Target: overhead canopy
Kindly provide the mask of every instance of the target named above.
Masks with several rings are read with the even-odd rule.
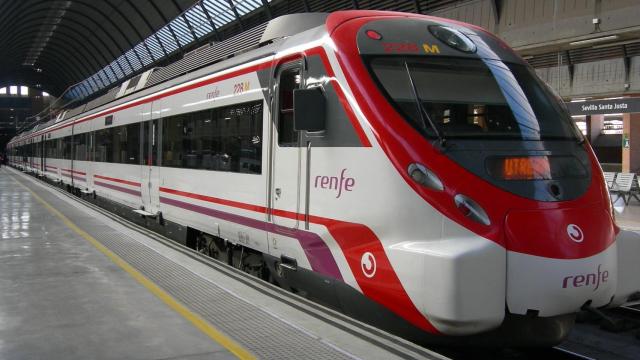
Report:
[[[417,0],[402,2],[387,0],[374,4],[367,1],[347,0],[322,1],[312,0],[57,0],[0,0],[0,45],[3,55],[0,59],[0,88],[9,84],[21,84],[42,89],[56,96],[64,95],[65,100],[79,100],[93,95],[152,66],[163,65],[205,42],[222,40],[277,16],[297,12],[318,12],[365,7],[402,11],[424,12],[456,2],[453,0]]]
[[[113,63],[114,59],[134,48],[192,6],[198,0],[71,0],[67,1],[53,0],[0,0],[0,48],[2,52],[0,59],[0,87],[18,83],[34,87],[38,86],[56,95],[60,95],[66,88],[92,76],[102,69],[114,72],[113,76],[129,74],[142,64],[147,64],[155,60],[148,52],[134,51],[129,58]],[[110,80],[101,74],[95,79],[102,85]]]

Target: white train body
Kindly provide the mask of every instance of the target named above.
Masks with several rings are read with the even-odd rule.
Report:
[[[11,164],[131,209],[140,209],[154,216],[245,247],[274,259],[280,282],[293,281],[291,287],[328,296],[324,301],[348,313],[417,340],[489,339],[488,335],[498,335],[496,342],[520,344],[551,344],[565,337],[574,314],[586,303],[596,307],[619,304],[640,288],[640,284],[626,273],[637,272],[639,242],[633,234],[618,231],[613,222],[598,166],[586,143],[583,150],[589,166],[584,192],[564,201],[540,201],[505,191],[458,165],[433,140],[416,145],[409,127],[391,135],[397,126],[380,113],[381,91],[371,87],[372,81],[356,83],[358,65],[353,59],[368,51],[361,34],[370,25],[384,40],[422,21],[426,48],[419,56],[445,55],[454,51],[430,35],[427,26],[439,25],[458,29],[483,46],[510,62],[523,62],[507,48],[497,49],[500,42],[478,28],[446,20],[409,14],[370,12],[341,12],[330,15],[326,23],[166,82],[133,93],[99,107],[15,138],[9,145]],[[287,111],[280,99],[287,96],[280,73],[297,68],[300,88],[322,87],[326,100],[326,130],[319,132],[297,132],[295,144],[286,146],[279,137]],[[224,146],[234,154],[213,151],[185,152],[184,147],[203,149],[217,140],[192,137],[204,128],[189,127],[178,116],[213,110],[210,120],[224,131],[248,111],[259,111],[250,121],[262,127],[239,135],[237,148],[228,138]],[[122,142],[129,164],[101,161],[99,131],[139,123],[139,148]],[[14,150],[20,147],[85,134],[88,150],[80,159],[41,156],[25,157]],[[441,182],[442,190],[412,182],[405,154],[413,154]],[[589,243],[591,234],[602,237],[586,250],[560,250],[550,256],[535,247],[526,252],[532,233],[571,248]],[[395,40],[384,47],[398,56],[415,55],[411,40]],[[559,239],[577,225],[584,244]],[[557,211],[552,222],[537,221],[538,211]],[[171,133],[183,142],[183,150],[167,146]],[[460,212],[459,193],[470,198],[465,204],[474,213]],[[538,327],[540,339],[526,338],[527,329]],[[383,21],[406,21],[409,27],[389,31],[396,24]],[[359,308],[353,294],[360,294],[370,304]],[[580,218],[604,224],[592,229]],[[358,47],[343,39],[358,37]],[[437,42],[439,55],[427,51]],[[175,125],[183,135],[178,135],[166,125]],[[589,203],[590,210],[571,212]],[[490,223],[485,223],[476,206],[480,208]],[[522,229],[528,222],[542,225]],[[230,110],[230,118],[219,115]],[[305,280],[314,284],[307,290]],[[189,139],[201,141],[197,147]]]

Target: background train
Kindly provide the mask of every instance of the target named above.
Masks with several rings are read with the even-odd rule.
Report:
[[[567,335],[575,315],[584,306],[600,307],[621,305],[640,289],[640,237],[616,227],[602,172],[591,149],[571,121],[563,105],[507,45],[481,28],[453,21],[414,14],[370,11],[347,11],[334,13],[289,15],[269,22],[259,46],[168,81],[146,87],[147,73],[123,84],[114,100],[95,108],[83,107],[58,114],[55,120],[15,137],[7,146],[11,164],[83,193],[106,206],[138,218],[196,249],[365,321],[420,343],[546,346],[558,343]]]

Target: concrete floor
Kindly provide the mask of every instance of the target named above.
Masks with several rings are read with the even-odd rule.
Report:
[[[162,302],[90,244],[64,225],[26,191],[12,180],[6,169],[0,170],[0,359],[230,359],[235,357]]]
[[[621,198],[617,199],[615,196],[611,199],[615,199],[614,207],[616,219],[616,223],[621,227],[629,230],[640,231],[640,201],[632,197],[627,206]]]

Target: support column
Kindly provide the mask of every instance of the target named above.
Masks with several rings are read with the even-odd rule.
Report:
[[[623,121],[622,154],[622,172],[640,172],[640,113],[634,113],[632,114],[623,114]],[[628,147],[625,146],[625,138],[628,138]]]
[[[604,125],[604,115],[591,115],[588,120],[589,124],[587,128],[588,130],[588,136],[591,142],[593,143],[601,133],[603,129]]]

